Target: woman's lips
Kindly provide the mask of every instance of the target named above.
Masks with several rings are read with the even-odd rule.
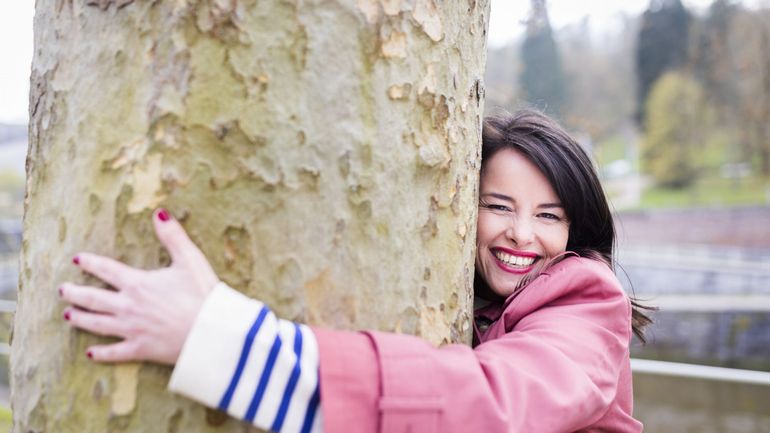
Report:
[[[492,254],[497,265],[505,272],[519,275],[529,273],[534,267],[534,265],[539,256],[535,253],[522,251],[515,251],[505,248],[497,248],[492,249]],[[510,263],[507,263],[513,260],[523,261],[525,262],[530,261],[532,263],[517,265]]]
[[[503,271],[514,274],[525,274],[530,272],[534,268],[534,264],[524,267],[513,267],[509,265],[497,258],[497,257],[493,256],[495,262]]]

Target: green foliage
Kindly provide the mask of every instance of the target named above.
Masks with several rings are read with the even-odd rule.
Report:
[[[561,61],[545,9],[545,5],[543,1],[534,0],[532,16],[528,25],[527,33],[521,49],[523,69],[520,78],[523,96],[528,102],[550,114],[559,117],[566,100],[565,79]]]
[[[626,158],[627,148],[626,150],[627,144],[622,135],[616,134],[597,142],[594,148],[594,155],[599,166],[603,167],[615,161]]]
[[[676,69],[684,65],[688,57],[688,37],[691,18],[688,12],[679,0],[651,0],[649,9],[643,13],[636,50],[636,68],[638,84],[637,101],[637,120],[640,125],[646,125],[644,105],[655,82],[668,71]]]
[[[695,80],[679,72],[669,72],[662,76],[653,87],[646,105],[647,131],[642,144],[642,158],[644,171],[653,177],[656,185],[669,188],[683,188],[691,184],[696,178],[702,165],[704,150],[708,148],[706,141],[713,115],[707,104],[701,87]]]
[[[12,427],[12,414],[10,409],[5,407],[0,407],[0,432],[10,432]]]

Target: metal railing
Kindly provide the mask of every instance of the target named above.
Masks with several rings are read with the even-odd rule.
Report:
[[[648,374],[717,381],[741,383],[760,385],[770,385],[770,372],[719,367],[652,360],[640,359],[631,359],[631,368],[634,373]]]

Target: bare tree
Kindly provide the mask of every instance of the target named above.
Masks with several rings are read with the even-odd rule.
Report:
[[[434,0],[234,1],[37,0],[30,105],[30,142],[19,299],[12,346],[12,402],[15,432],[242,431],[246,426],[164,391],[170,369],[150,364],[95,365],[85,360],[84,349],[99,338],[66,328],[60,318],[63,306],[57,301],[56,286],[64,280],[87,281],[69,262],[72,254],[83,249],[113,256],[132,265],[153,268],[169,262],[152,234],[150,211],[162,205],[178,216],[225,282],[270,304],[281,317],[337,328],[374,328],[418,334],[433,342],[470,342],[475,219],[488,1],[438,2]]]

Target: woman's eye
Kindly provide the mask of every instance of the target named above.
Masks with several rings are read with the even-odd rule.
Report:
[[[483,204],[482,206],[486,208],[491,210],[498,211],[506,212],[510,211],[510,208],[504,205],[490,204]]]
[[[556,221],[560,221],[562,219],[559,216],[551,213],[542,213],[538,215],[543,218],[552,220]]]

